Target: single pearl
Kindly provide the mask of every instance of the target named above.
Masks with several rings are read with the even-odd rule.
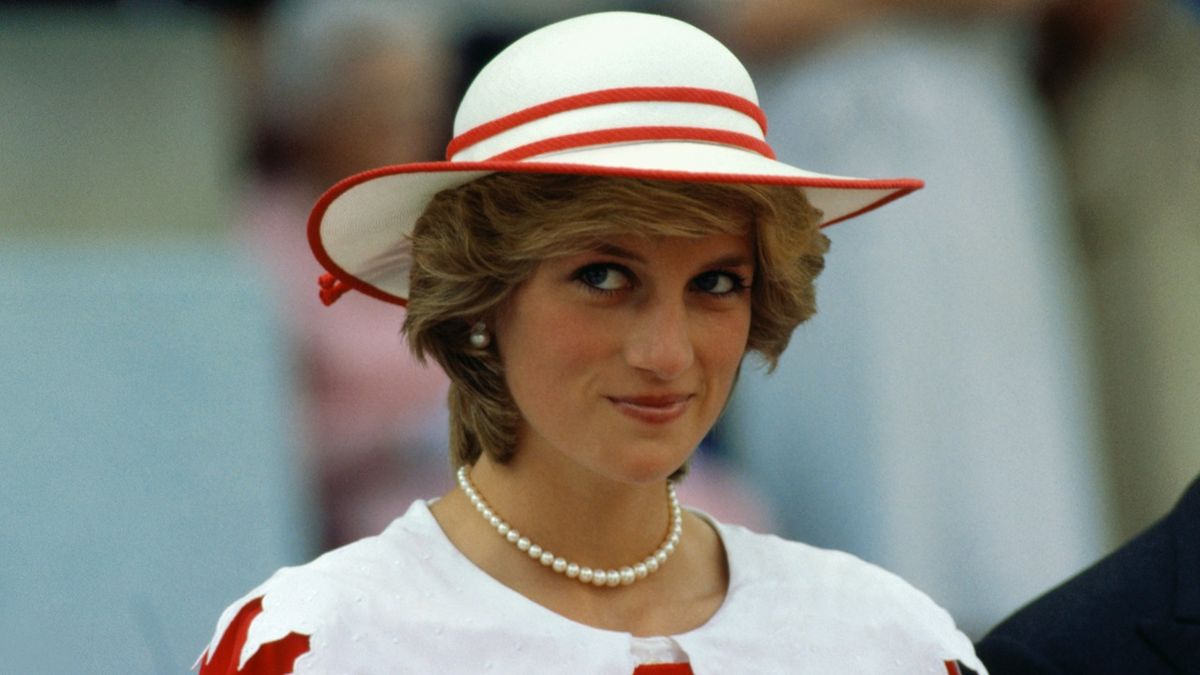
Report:
[[[508,524],[501,521],[497,518],[498,522],[494,524],[498,532],[502,535],[507,535],[510,530],[510,528]]]
[[[511,543],[517,543],[521,536],[518,530],[511,529],[510,528],[505,536],[507,540]]]
[[[614,587],[620,585],[622,582],[621,574],[616,570],[609,570],[607,573],[607,585],[610,587]]]
[[[531,545],[531,543],[529,539],[525,537],[519,537],[516,543],[518,549],[522,551],[528,551]]]
[[[573,579],[579,576],[581,571],[579,566],[574,563],[568,563],[565,567],[565,572],[567,577]],[[556,565],[557,567],[557,560]]]
[[[646,567],[650,573],[656,572],[659,568],[659,564],[658,559],[654,556],[646,558],[645,563]]]
[[[491,336],[484,322],[478,322],[472,326],[469,336],[469,341],[472,346],[478,349],[483,349],[489,346],[491,341]]]
[[[541,545],[532,544],[527,547],[527,552],[531,558],[540,558],[542,551]]]
[[[675,543],[668,541],[662,548],[660,551],[661,554],[669,555],[674,552],[675,548]]]
[[[581,582],[586,583],[590,583],[593,578],[593,571],[588,567],[581,567],[578,572],[578,578]]]
[[[667,552],[663,550],[660,550],[654,554],[654,558],[660,567],[666,560],[668,556]]]
[[[637,578],[633,568],[627,566],[621,568],[619,573],[620,575],[620,583],[623,585],[628,585],[633,583]]]
[[[599,587],[603,586],[607,584],[607,572],[603,570],[594,570],[592,582],[595,586]]]
[[[633,570],[636,576],[639,580],[647,577],[649,573],[647,566],[644,562],[639,562],[633,566]]]
[[[568,570],[568,563],[564,558],[560,557],[555,557],[552,564],[552,568],[555,572],[562,573]],[[567,576],[571,576],[569,572]],[[578,573],[576,569],[576,574]]]
[[[539,558],[539,562],[544,566],[551,566],[555,560],[555,556],[549,552],[543,552]]]

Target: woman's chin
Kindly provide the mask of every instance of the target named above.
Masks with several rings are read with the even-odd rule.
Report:
[[[618,466],[608,468],[614,477],[622,482],[638,485],[645,485],[663,482],[676,472],[690,458],[690,452],[681,456],[677,454],[670,457],[660,456],[641,456],[632,458]]]

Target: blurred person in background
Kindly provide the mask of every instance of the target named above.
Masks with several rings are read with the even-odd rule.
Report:
[[[773,135],[780,156],[838,174],[854,167],[912,166],[928,183],[928,191],[895,207],[896,221],[864,216],[865,226],[831,232],[832,249],[847,260],[821,279],[822,312],[795,339],[772,378],[747,370],[719,434],[740,453],[753,479],[773,496],[786,535],[851,551],[914,580],[950,609],[967,631],[980,634],[1000,616],[1102,552],[1107,534],[1091,385],[1085,290],[1066,205],[1057,147],[1034,88],[1030,61],[1031,19],[1047,3],[1016,0],[940,2],[866,0],[855,2],[795,2],[694,3],[751,61],[763,106],[778,126]]]
[[[1097,293],[1097,320],[1106,421],[1115,476],[1122,538],[1142,529],[1115,552],[1003,621],[979,643],[979,653],[994,674],[1180,675],[1200,672],[1200,478],[1200,416],[1195,415],[1200,393],[1200,156],[1200,23],[1200,5],[1175,0],[1072,0],[1060,3],[1044,22],[1042,80],[1062,128],[1087,270]],[[1170,502],[1188,480],[1193,483],[1164,517]]]
[[[290,327],[304,442],[322,504],[325,548],[377,532],[417,496],[438,492],[450,483],[444,470],[446,377],[436,366],[421,366],[411,358],[398,333],[403,316],[361,297],[349,297],[329,315],[312,290],[314,278],[322,271],[309,250],[304,230],[308,213],[322,192],[338,179],[385,163],[436,159],[449,131],[445,120],[455,63],[441,19],[427,3],[363,0],[333,3],[310,0],[287,0],[274,4],[266,14],[262,31],[260,105],[262,125],[258,145],[258,171],[247,194],[240,234],[274,279],[282,319]]]
[[[1061,131],[1084,268],[1093,289],[1101,393],[1120,539],[1128,538],[1161,516],[1200,468],[1200,348],[1200,210],[1200,54],[1200,7],[1184,0],[1063,0],[1044,20],[1041,79]]]
[[[68,8],[50,2],[0,6],[0,318],[0,381],[8,394],[0,408],[0,648],[5,673],[180,673],[194,657],[195,641],[221,603],[269,570],[310,555],[317,545],[309,492],[289,420],[294,406],[275,308],[259,270],[230,238],[240,182],[237,164],[244,147],[239,71],[230,55],[243,34],[224,18],[175,3],[110,3]]]

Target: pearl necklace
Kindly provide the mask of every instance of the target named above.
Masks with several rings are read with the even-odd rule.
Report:
[[[462,465],[456,474],[459,486],[479,513],[502,537],[542,565],[568,577],[598,587],[613,587],[621,585],[629,585],[658,571],[678,545],[682,531],[682,514],[673,483],[667,481],[667,489],[671,518],[669,533],[660,546],[641,562],[615,570],[594,569],[571,562],[546,550],[522,535],[496,514],[477,492],[468,478],[468,467]]]

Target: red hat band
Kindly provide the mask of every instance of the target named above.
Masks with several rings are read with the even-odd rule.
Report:
[[[772,159],[776,156],[765,140],[767,117],[754,102],[728,92],[694,87],[621,87],[568,96],[526,108],[475,127],[455,137],[447,147],[446,156],[449,161],[519,161],[564,150],[611,143],[676,140],[716,143],[745,149]]]

